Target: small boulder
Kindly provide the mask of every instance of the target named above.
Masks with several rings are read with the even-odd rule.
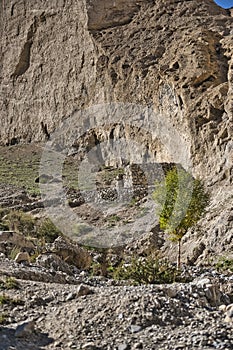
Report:
[[[233,304],[225,305],[223,304],[219,306],[219,310],[223,312],[225,315],[225,317],[224,321],[228,323],[233,323]]]
[[[20,338],[29,336],[30,334],[34,332],[35,328],[35,322],[33,321],[29,321],[17,326],[15,333],[15,337],[16,337]]]
[[[78,297],[80,296],[84,296],[90,294],[94,293],[93,292],[89,287],[83,284],[80,284],[78,287],[77,291],[77,295]]]
[[[118,345],[118,350],[129,350],[130,348],[129,344],[125,343],[121,343],[123,344]]]
[[[30,257],[28,253],[26,252],[19,252],[16,256],[14,260],[14,261],[18,263],[25,262],[29,263],[30,261]]]
[[[9,244],[10,243],[15,246],[28,250],[33,250],[35,247],[35,245],[30,241],[25,238],[23,234],[17,233],[13,231],[0,231],[0,242]]]
[[[137,333],[141,331],[142,329],[142,327],[138,325],[131,325],[130,328],[130,332],[133,333]]]
[[[58,256],[56,254],[52,253],[42,253],[44,254],[40,254],[36,259],[36,263],[41,266],[45,267],[45,268],[63,272],[69,275],[72,275],[72,269],[70,265],[68,264]]]
[[[51,247],[51,251],[57,255],[63,260],[67,263],[75,266],[80,269],[84,269],[89,268],[92,262],[92,260],[91,256],[88,252],[88,251],[82,248],[77,244],[73,243],[67,239],[64,238],[60,236],[53,243]]]
[[[233,323],[233,304],[231,304],[227,306],[226,309],[226,313],[225,322],[232,323]]]
[[[219,310],[225,312],[226,310],[226,308],[227,306],[223,304],[219,306]]]

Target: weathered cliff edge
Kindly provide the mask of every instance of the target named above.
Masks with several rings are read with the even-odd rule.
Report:
[[[172,1],[96,0],[54,0],[50,2],[23,0],[15,2],[1,1],[1,90],[0,99],[1,119],[0,142],[5,145],[46,140],[62,122],[77,111],[98,104],[117,102],[149,106],[159,115],[163,115],[162,123],[171,125],[185,141],[185,148],[188,154],[193,174],[203,178],[212,191],[212,200],[208,214],[201,224],[201,229],[187,235],[184,246],[187,254],[198,257],[205,246],[204,254],[210,250],[218,254],[232,252],[233,244],[232,184],[233,144],[232,138],[233,130],[232,118],[233,114],[233,20],[230,10],[221,9],[211,0]],[[125,138],[133,138],[146,145],[149,151],[155,154],[158,161],[177,162],[180,156],[166,151],[166,146],[157,140],[153,140],[153,129],[150,136],[130,127]],[[98,140],[112,138],[118,133],[113,128],[106,131],[99,130],[96,136]],[[146,115],[143,115],[144,127],[151,131],[150,124],[146,124]]]

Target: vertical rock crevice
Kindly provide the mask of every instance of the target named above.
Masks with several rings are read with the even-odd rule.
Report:
[[[12,76],[17,78],[18,76],[22,75],[27,71],[30,66],[30,55],[32,43],[32,41],[30,40],[25,43],[20,55],[18,63],[16,66],[14,73],[13,72]]]
[[[36,33],[38,26],[39,20],[44,21],[45,19],[44,14],[42,14],[40,18],[34,17],[33,23],[31,25],[29,29],[27,34],[26,41],[20,54],[18,62],[12,75],[12,77],[18,78],[17,77],[22,75],[28,70],[30,66],[31,54],[31,48],[33,43],[33,39]]]

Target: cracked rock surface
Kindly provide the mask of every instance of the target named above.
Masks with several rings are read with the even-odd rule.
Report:
[[[117,281],[89,274],[85,269],[92,264],[91,255],[74,243],[69,244],[61,238],[52,243],[48,250],[33,260],[36,249],[36,241],[29,242],[23,234],[1,224],[0,239],[0,280],[16,279],[16,288],[0,288],[0,350],[81,349],[127,350],[140,349],[152,350],[205,349],[231,350],[233,346],[233,284],[232,273],[220,273],[207,265],[210,260],[225,256],[233,259],[233,209],[232,205],[233,157],[233,9],[225,10],[216,5],[213,0],[77,0],[20,0],[16,1],[0,1],[0,103],[1,117],[0,140],[0,209],[19,210],[29,212],[37,218],[44,218],[44,203],[38,192],[37,183],[47,181],[52,187],[64,181],[64,195],[72,212],[86,223],[105,230],[100,239],[108,243],[115,237],[126,241],[124,234],[139,232],[139,236],[126,246],[126,253],[144,255],[155,249],[174,262],[176,253],[173,245],[159,229],[149,191],[151,183],[143,173],[151,174],[151,169],[140,163],[140,159],[148,159],[165,174],[170,165],[179,164],[203,180],[211,195],[210,203],[205,217],[184,236],[182,247],[182,261],[196,266],[183,266],[183,273],[192,276],[191,282],[166,285],[149,285],[133,286],[127,281]],[[56,155],[63,149],[67,162],[62,174],[40,173],[41,158],[49,170],[57,168],[42,156],[45,142],[55,147]],[[88,177],[92,171],[84,171],[84,190],[69,188],[66,181],[69,177],[73,187],[77,183],[72,166],[79,168],[86,155],[97,174],[95,179],[96,191],[88,193]],[[59,190],[55,197],[46,199],[47,208],[64,199]],[[22,250],[14,261],[8,258],[15,248]],[[121,155],[114,153],[114,145],[122,141]],[[119,192],[127,198],[127,203],[117,202]],[[89,239],[89,227],[84,227]]]
[[[16,2],[1,2],[2,15],[0,21],[1,33],[1,97],[0,101],[1,117],[0,144],[5,145],[16,145],[25,142],[45,141],[52,137],[54,131],[65,125],[61,121],[71,120],[84,127],[85,132],[78,141],[74,132],[64,129],[62,139],[69,144],[69,149],[81,157],[97,144],[106,142],[108,146],[114,140],[124,139],[129,150],[129,161],[131,165],[137,162],[137,153],[130,144],[132,140],[142,145],[155,162],[180,163],[185,167],[189,167],[195,177],[202,177],[212,194],[208,215],[201,223],[202,230],[196,229],[185,243],[186,258],[199,259],[193,251],[196,245],[205,246],[203,254],[231,252],[233,247],[232,234],[232,104],[232,35],[233,25],[232,10],[222,9],[211,0],[176,1],[172,0],[156,1],[88,0],[72,1],[55,0],[45,5],[40,1],[21,0]],[[115,108],[126,110],[120,125],[111,124],[112,112],[97,113],[91,130],[85,129],[89,122],[86,110],[100,104],[104,106],[114,104]],[[117,161],[110,155],[109,148],[103,147],[101,156],[105,164],[116,165]],[[140,109],[139,117],[126,123],[131,111],[128,106],[133,103]],[[153,112],[157,119],[148,119],[148,111]],[[80,199],[76,200],[74,206],[80,205]],[[172,249],[167,245],[167,249],[172,255]],[[34,203],[28,204],[33,209]]]

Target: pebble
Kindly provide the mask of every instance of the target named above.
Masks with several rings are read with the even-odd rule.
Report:
[[[130,348],[130,346],[126,343],[122,343],[124,344],[120,344],[118,347],[118,350],[129,350]]]
[[[136,349],[143,349],[143,343],[139,342],[141,343],[135,343],[132,348],[133,350]]]
[[[72,292],[68,294],[66,298],[66,301],[69,301],[75,299],[76,295],[77,294]]]
[[[136,333],[141,331],[142,327],[138,325],[131,325],[130,328],[131,333]]]
[[[82,346],[82,349],[89,350],[96,350],[99,348],[97,347],[96,346],[93,342],[90,342],[85,344]]]
[[[78,297],[88,295],[88,294],[92,294],[93,293],[93,289],[92,291],[88,286],[81,284],[80,284],[77,289],[77,295]]]
[[[231,304],[227,306],[225,312],[226,310],[226,313],[225,322],[232,323],[233,323],[233,304]]]

